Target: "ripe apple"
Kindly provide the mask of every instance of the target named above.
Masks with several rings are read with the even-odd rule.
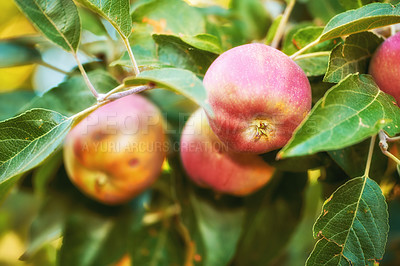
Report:
[[[226,145],[221,142],[211,129],[208,123],[206,115],[202,109],[199,109],[189,118],[182,132],[180,152],[184,168],[191,179],[200,186],[211,188],[218,192],[241,196],[247,195],[255,191],[267,183],[270,179],[274,172],[274,168],[264,162],[262,158],[255,154],[239,153],[229,150]]]
[[[286,55],[280,51],[264,44],[253,43],[236,47],[221,54],[211,65],[205,75],[203,83],[208,95],[208,100],[214,114],[208,114],[210,125],[215,133],[228,147],[241,152],[263,153],[283,147],[291,137],[294,130],[308,113],[311,107],[311,88],[308,80],[302,69]]]
[[[140,95],[130,95],[106,104],[90,114],[76,125],[68,134],[64,144],[64,159],[66,170],[71,181],[83,192],[92,198],[109,205],[119,204],[128,201],[149,187],[159,176],[165,155],[165,146],[164,123],[160,112],[157,107]]]
[[[400,101],[400,32],[385,40],[378,48],[375,52],[370,62],[369,72],[373,77],[375,81],[381,90],[393,96],[398,104]]]

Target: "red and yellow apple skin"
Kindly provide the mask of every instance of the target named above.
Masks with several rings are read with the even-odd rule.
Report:
[[[236,47],[221,54],[212,64],[206,72],[203,83],[207,91],[209,103],[213,111],[213,115],[209,115],[209,122],[211,127],[220,140],[230,148],[240,152],[263,153],[283,147],[291,137],[293,132],[310,110],[312,97],[310,84],[303,70],[292,60],[286,55],[280,51],[264,44],[253,43]]]
[[[375,81],[381,90],[393,96],[398,104],[400,103],[400,32],[385,40],[378,48],[374,54],[370,62],[369,68],[369,72],[373,77]]]
[[[203,110],[199,109],[189,119],[185,125],[182,133],[181,140],[180,152],[183,165],[189,177],[197,184],[202,187],[211,188],[217,192],[240,196],[245,196],[252,193],[260,188],[268,182],[274,173],[275,169],[262,160],[262,158],[255,154],[239,153],[229,150],[218,138],[213,132],[208,124],[207,117]]]
[[[157,178],[160,174],[163,161],[165,157],[165,147],[164,123],[160,112],[157,107],[140,95],[130,95],[106,104],[90,114],[76,125],[68,134],[64,144],[64,161],[67,173],[72,183],[88,196],[105,204],[112,205],[124,203],[135,197],[149,187]]]

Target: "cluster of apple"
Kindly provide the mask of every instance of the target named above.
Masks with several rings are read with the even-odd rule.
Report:
[[[201,109],[193,113],[187,122],[181,136],[180,152],[183,165],[189,177],[200,186],[210,188],[218,192],[241,196],[248,195],[266,184],[271,178],[275,170],[258,155],[283,147],[291,137],[293,132],[311,109],[311,87],[306,75],[296,63],[281,51],[266,45],[253,43],[235,47],[220,55],[207,70],[203,82],[212,112],[208,113]],[[159,177],[166,152],[164,148],[166,141],[162,116],[157,107],[140,95],[130,95],[107,104],[99,108],[79,123],[69,134],[65,142],[64,155],[66,168],[72,182],[87,195],[105,204],[118,204],[128,201],[149,187]],[[370,64],[370,71],[380,88],[400,101],[400,70],[398,62],[400,53],[400,33],[386,40],[376,52]]]

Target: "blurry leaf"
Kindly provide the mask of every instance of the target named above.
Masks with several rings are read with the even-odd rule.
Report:
[[[185,247],[178,231],[177,230],[173,219],[166,219],[157,224],[145,227],[133,235],[132,243],[133,245],[130,251],[130,253],[132,260],[132,265],[152,265],[156,266],[161,265],[184,265],[185,251]]]
[[[339,0],[340,4],[347,10],[355,9],[363,6],[364,5],[374,2],[378,2],[377,1],[369,0]]]
[[[0,95],[0,121],[11,117],[15,116],[22,107],[35,97],[35,93],[31,91],[14,91],[16,92],[2,93]]]
[[[373,80],[371,76],[365,75],[349,75],[348,77],[335,86],[330,89],[325,95],[313,108],[308,116],[296,130],[288,143],[278,154],[279,158],[311,154],[321,151],[335,150],[343,148],[359,142],[373,135],[378,133],[380,129],[384,129],[389,135],[393,136],[399,132],[400,120],[400,110],[394,103],[394,99],[380,90]]]
[[[329,22],[325,27],[322,35],[321,36],[321,41],[335,38],[373,29],[376,28],[398,23],[400,22],[400,5],[394,6],[388,3],[373,3],[357,9],[348,11],[337,15],[329,21]]]
[[[45,245],[53,241],[61,236],[67,216],[67,210],[68,206],[62,205],[55,201],[51,200],[47,200],[43,205],[37,216],[33,222],[30,228],[29,237],[29,243],[26,252],[22,255],[20,259],[24,261],[29,260]]]
[[[366,176],[352,179],[335,191],[329,199],[324,204],[322,213],[316,222],[313,229],[314,237],[320,239],[315,246],[313,251],[307,261],[306,265],[326,264],[333,265],[370,265],[383,257],[389,228],[388,223],[388,215],[386,201],[379,186],[372,180]]]
[[[32,178],[33,182],[34,193],[39,196],[43,198],[46,194],[47,190],[47,187],[51,179],[56,175],[58,170],[62,164],[63,156],[62,152],[60,151],[58,152],[57,152],[49,158],[39,167],[35,170]]]
[[[324,75],[328,67],[329,57],[328,55],[322,54],[316,54],[316,56],[309,57],[303,58],[299,58],[295,59],[295,61],[303,70],[308,77],[316,76],[320,76]]]
[[[346,173],[350,177],[355,177],[362,176],[364,172],[368,154],[370,139],[364,141],[355,145],[338,150],[329,151],[328,153],[335,161]],[[387,167],[388,159],[381,151],[378,144],[379,140],[375,144],[374,149],[370,172],[370,177],[377,181],[378,181],[383,177]]]
[[[44,108],[53,110],[67,116],[71,116],[95,104],[96,100],[86,85],[82,76],[74,76],[61,84],[57,87],[51,89],[41,96],[38,96],[32,100],[33,101],[23,108],[25,109],[38,108]],[[99,93],[105,93],[114,88],[118,85],[117,81],[109,74],[102,70],[96,70],[88,73],[88,75],[90,80]]]
[[[65,136],[71,127],[72,120],[68,119],[60,114],[49,110],[41,109],[33,109],[22,114],[14,118],[0,122],[0,141],[2,144],[0,147],[0,185],[9,179],[19,174],[31,169],[39,164],[57,149],[61,144]]]
[[[106,35],[107,31],[104,26],[102,22],[100,17],[97,16],[86,8],[78,8],[79,14],[81,21],[82,25],[82,29],[87,30],[98,36]]]
[[[273,259],[280,255],[296,228],[300,220],[303,206],[303,193],[307,180],[306,174],[302,173],[282,173],[275,176],[265,188],[246,198],[246,214],[244,228],[233,263],[234,266],[249,265],[257,266],[260,265],[269,265]]]
[[[202,16],[198,10],[181,0],[152,0],[145,4],[138,6],[132,13],[132,18],[134,22],[148,24],[152,29],[153,33],[162,34],[174,34],[195,35],[205,32],[205,22]]]
[[[307,2],[307,6],[312,16],[320,20],[324,23],[326,23],[333,17],[337,14],[345,11],[345,9],[338,3],[342,0],[308,0]]]
[[[186,35],[180,35],[181,40],[190,45],[200,50],[207,51],[215,54],[219,54],[223,52],[220,44],[218,38],[212,35],[208,34],[199,34],[194,36]]]
[[[2,204],[10,192],[11,190],[17,182],[22,176],[22,174],[21,174],[19,175],[18,175],[13,178],[11,178],[7,180],[0,184],[0,204]],[[1,230],[0,232],[1,234]]]
[[[276,155],[278,151],[272,151],[274,152],[269,152],[261,155],[264,160],[269,164],[274,167],[278,170],[286,172],[299,173],[306,172],[310,169],[314,169],[323,167],[329,164],[330,160],[329,156],[324,153],[321,153],[293,158],[289,158],[278,160],[276,160]]]
[[[282,46],[282,52],[283,52],[288,55],[292,55],[294,53],[298,51],[298,47],[294,46],[293,38],[296,33],[302,29],[305,29],[311,26],[314,27],[314,25],[310,22],[300,22],[302,23],[295,24],[291,27],[288,30],[286,34],[283,39]]]
[[[368,72],[368,62],[378,46],[383,42],[383,39],[370,32],[361,32],[347,37],[344,43],[340,44],[333,49],[330,56],[329,68],[325,75],[324,80],[325,82],[336,83],[343,79],[350,74],[359,73],[363,74]]]
[[[112,24],[114,28],[118,31],[121,36],[127,37],[131,34],[132,26],[132,22],[130,14],[130,4],[129,0],[77,0],[77,1],[93,11],[103,17]]]
[[[263,5],[262,1],[256,0],[232,0],[230,8],[232,13],[232,22],[241,33],[245,41],[246,42],[254,39],[259,40],[265,37],[267,33],[268,29],[271,24],[271,19]]]
[[[76,52],[80,41],[81,26],[78,12],[73,0],[15,0],[15,2],[35,26],[48,38],[53,42],[69,52]]]
[[[124,80],[125,85],[131,86],[134,85],[142,85],[148,83],[155,83],[156,87],[168,89],[182,94],[196,103],[206,109],[209,114],[213,114],[211,109],[206,101],[206,92],[201,80],[198,78],[191,72],[187,70],[172,68],[165,68],[163,69],[146,71],[141,73],[135,78],[128,78]]]
[[[274,20],[272,24],[269,28],[267,34],[265,44],[270,45],[273,40],[273,39],[275,36],[280,23],[282,18],[282,14],[278,16],[274,19]]]
[[[27,44],[20,43],[16,40],[2,40],[0,43],[0,68],[18,66],[36,63],[41,61],[41,56],[38,50],[32,46]]]
[[[213,61],[217,58],[217,54],[212,53],[202,50],[196,48],[182,41],[179,37],[171,35],[153,35],[154,39],[158,45],[158,56],[159,60],[165,64],[179,68],[184,68],[189,70],[195,73],[200,75],[204,74]]]
[[[301,49],[303,48],[310,43],[318,39],[318,38],[321,34],[323,31],[323,27],[311,26],[307,26],[309,27],[302,28],[297,31],[293,36],[293,40],[292,40],[297,49]],[[335,40],[330,40],[323,42],[320,43],[309,49],[307,49],[307,52],[328,51],[335,47],[336,44],[342,40],[339,39],[333,39]]]
[[[220,208],[216,203],[212,204],[191,193],[190,198],[191,203],[198,222],[199,230],[203,239],[206,255],[206,256],[203,260],[203,265],[208,266],[228,265],[235,254],[237,244],[242,230],[244,214],[244,210],[241,208]]]

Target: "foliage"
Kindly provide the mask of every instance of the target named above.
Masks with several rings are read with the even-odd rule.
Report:
[[[380,153],[375,136],[383,130],[392,137],[400,133],[400,110],[392,97],[380,90],[368,72],[369,61],[376,49],[390,33],[390,25],[400,23],[400,5],[386,1],[298,0],[290,16],[290,23],[284,24],[289,14],[277,14],[265,0],[201,1],[161,0],[15,0],[11,5],[18,7],[38,31],[40,36],[23,36],[0,40],[0,68],[9,68],[35,64],[63,73],[64,81],[44,93],[35,84],[35,74],[15,92],[0,92],[0,260],[0,264],[16,265],[16,258],[2,260],[3,240],[14,231],[25,242],[20,259],[38,265],[113,265],[124,260],[136,265],[295,265],[373,265],[379,262],[383,265],[395,265],[399,263],[397,244],[399,239],[396,211],[400,197],[398,167]],[[278,34],[283,34],[279,49],[292,57],[308,76],[313,92],[313,108],[284,148],[260,156],[277,169],[272,181],[254,194],[242,198],[218,194],[196,186],[187,178],[179,157],[179,140],[182,127],[191,112],[200,106],[212,114],[202,82],[205,72],[218,55],[233,47],[252,42],[271,43]],[[159,106],[166,120],[166,132],[170,142],[170,148],[159,179],[152,187],[128,203],[112,207],[95,202],[83,195],[69,181],[62,162],[61,146],[66,135],[76,122],[104,103],[94,97],[90,89],[91,85],[105,98],[145,86],[145,92],[139,92]],[[66,72],[48,63],[47,51],[58,48],[57,54],[68,52],[77,62],[77,67]],[[292,1],[273,1],[280,12]],[[393,154],[398,154],[397,145],[392,145]],[[206,5],[210,3],[225,2],[221,5]],[[8,14],[10,20],[19,12]],[[79,63],[85,57],[86,64]]]

